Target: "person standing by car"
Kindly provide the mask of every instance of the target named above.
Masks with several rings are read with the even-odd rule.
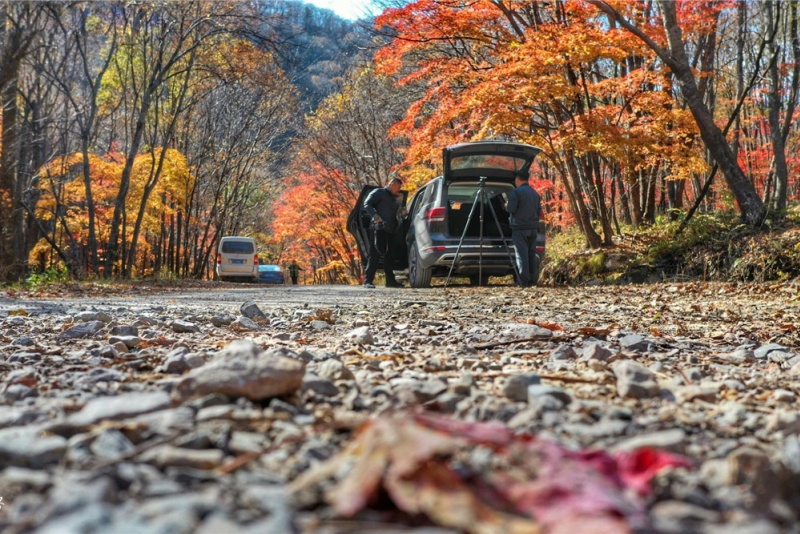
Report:
[[[399,194],[403,184],[399,178],[393,177],[385,187],[373,190],[366,198],[363,205],[365,211],[372,218],[369,230],[370,248],[366,269],[364,287],[369,288],[375,288],[374,279],[381,256],[384,257],[385,287],[404,287],[395,278],[393,269],[395,265],[395,247],[396,233],[400,227],[399,218],[403,216],[405,211],[402,207]]]
[[[293,285],[297,285],[298,281],[299,271],[304,270],[293,260],[288,267],[289,274]]]
[[[515,248],[516,259],[519,275],[518,286],[525,287],[535,285],[537,264],[538,260],[536,250],[538,227],[541,209],[541,202],[540,195],[529,185],[529,173],[525,171],[517,171],[515,175],[515,188],[509,193],[506,209],[510,216],[511,238]]]

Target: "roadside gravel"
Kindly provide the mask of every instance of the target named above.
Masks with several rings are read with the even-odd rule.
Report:
[[[451,485],[394,472],[408,458],[457,478],[465,510],[487,505],[485,483],[509,474],[541,491],[543,469],[557,461],[534,465],[508,454],[527,435],[554,445],[562,461],[577,461],[572,453],[599,450],[613,471],[629,452],[654,451],[672,462],[635,483],[606,471],[618,493],[612,506],[588,490],[548,487],[548,510],[561,510],[591,532],[606,528],[610,519],[638,532],[800,532],[800,417],[797,378],[800,373],[800,287],[795,283],[746,285],[687,283],[569,288],[454,287],[423,290],[331,286],[199,288],[167,291],[143,287],[114,291],[0,295],[0,531],[16,533],[417,532],[507,532],[509,512],[520,532],[568,532],[570,523],[534,508],[533,517],[501,507],[470,522],[441,510],[456,503]],[[435,506],[411,497],[422,490]],[[423,450],[437,439],[437,454]],[[397,439],[381,439],[397,428]],[[436,439],[424,429],[439,428]]]

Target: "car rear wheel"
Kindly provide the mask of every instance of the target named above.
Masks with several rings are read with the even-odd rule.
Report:
[[[430,287],[432,275],[432,269],[423,267],[418,252],[416,243],[412,243],[409,252],[409,282],[412,288],[425,288]]]

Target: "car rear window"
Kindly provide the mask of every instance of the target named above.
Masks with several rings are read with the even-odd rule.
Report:
[[[494,169],[501,169],[511,171],[515,171],[521,168],[526,161],[524,158],[518,158],[511,156],[490,154],[492,155],[467,155],[459,157],[453,157],[450,164],[452,170],[489,168]]]
[[[223,241],[221,249],[222,253],[237,254],[254,254],[254,247],[252,242],[246,241]]]

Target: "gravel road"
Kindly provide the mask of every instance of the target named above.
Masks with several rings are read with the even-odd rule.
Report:
[[[323,286],[214,286],[167,290],[144,286],[0,294],[0,531],[15,533],[160,533],[527,532],[654,532],[763,533],[800,531],[800,414],[796,381],[800,371],[798,284],[709,284],[693,282],[632,286],[518,289],[506,286],[433,288],[424,290]]]

